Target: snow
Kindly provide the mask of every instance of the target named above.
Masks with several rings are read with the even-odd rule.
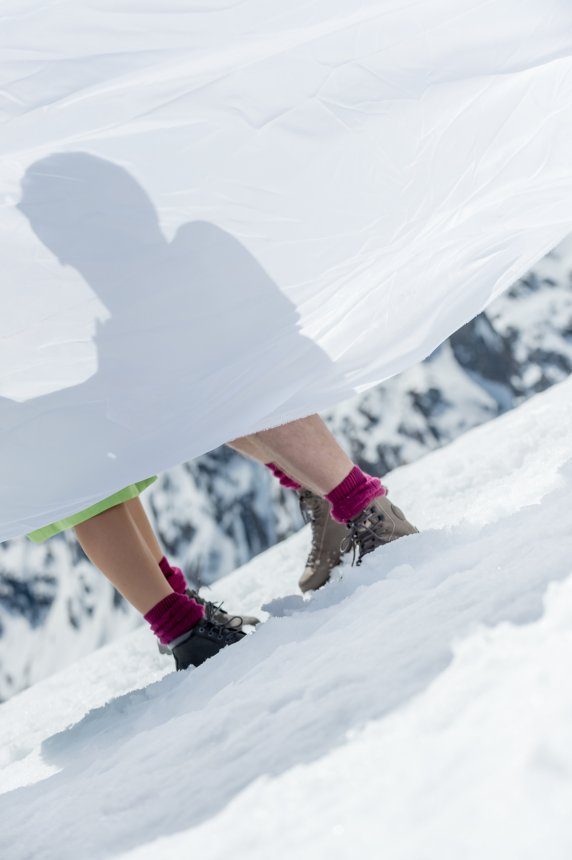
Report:
[[[211,592],[233,608],[254,611],[265,605],[268,619],[257,632],[197,670],[176,675],[144,629],[135,632],[18,695],[0,707],[0,817],[0,854],[6,860],[118,857],[139,860],[194,856],[207,860],[230,855],[239,858],[367,858],[463,860],[568,860],[572,851],[572,688],[569,682],[572,645],[572,379],[388,477],[390,492],[423,532],[380,550],[359,568],[344,567],[340,578],[310,598],[297,595],[296,584],[308,543],[305,531],[263,554],[214,585]]]

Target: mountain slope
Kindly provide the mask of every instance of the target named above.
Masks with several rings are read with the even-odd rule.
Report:
[[[233,607],[254,610],[263,605],[275,615],[252,636],[199,669],[158,679],[170,669],[169,659],[160,657],[149,634],[141,629],[19,695],[0,708],[0,747],[3,751],[0,852],[7,860],[95,857],[166,858],[175,856],[289,858],[387,857],[408,860],[430,857],[476,860],[568,860],[572,846],[569,811],[572,798],[572,690],[568,680],[572,646],[572,379],[387,478],[391,493],[423,531],[385,548],[309,599],[296,594],[295,585],[307,538],[303,531],[216,583],[212,592]]]

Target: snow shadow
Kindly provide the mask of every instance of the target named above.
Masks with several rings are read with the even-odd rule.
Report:
[[[181,224],[170,242],[163,233],[156,210],[148,194],[127,169],[84,152],[53,154],[31,165],[24,176],[19,209],[42,244],[64,266],[72,266],[105,306],[109,317],[96,325],[97,370],[87,381],[21,402],[0,397],[0,474],[0,535],[35,512],[50,520],[63,503],[86,498],[104,488],[99,498],[159,467],[182,462],[260,426],[269,426],[277,408],[286,421],[293,402],[298,415],[313,413],[338,374],[327,354],[300,331],[298,310],[240,240],[213,223],[201,220]],[[53,338],[62,337],[62,363],[66,360],[66,338],[55,330]],[[125,473],[144,463],[142,474]],[[83,287],[78,306],[86,302]]]
[[[274,776],[324,756],[368,723],[407,706],[447,669],[453,657],[456,644],[482,625],[527,624],[541,617],[547,585],[571,575],[572,537],[570,496],[572,462],[562,472],[566,485],[548,494],[543,501],[481,528],[463,526],[415,535],[388,546],[287,618],[272,619],[252,636],[194,672],[170,676],[145,690],[120,697],[44,743],[42,753],[63,770],[40,783],[6,794],[0,802],[3,820],[9,822],[0,841],[11,845],[11,858],[34,856],[66,858],[81,856],[106,857],[160,837],[196,826],[214,816],[255,780]],[[32,834],[26,831],[31,816],[37,821]],[[14,851],[15,840],[21,840],[22,849]]]

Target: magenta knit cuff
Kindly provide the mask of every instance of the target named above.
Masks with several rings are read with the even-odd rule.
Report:
[[[173,567],[164,555],[159,564],[160,568],[172,589],[179,594],[184,594],[188,586],[183,572],[177,567]]]
[[[167,644],[192,629],[204,616],[204,608],[186,595],[173,592],[161,600],[146,613],[144,617],[151,627],[152,631],[162,644]]]
[[[338,522],[347,523],[359,514],[376,498],[387,493],[386,489],[382,484],[380,479],[366,474],[359,467],[355,466],[346,477],[329,493],[325,497],[332,505],[331,516]]]
[[[295,490],[301,489],[302,485],[290,477],[284,472],[274,463],[267,463],[266,466],[275,476],[283,487]]]

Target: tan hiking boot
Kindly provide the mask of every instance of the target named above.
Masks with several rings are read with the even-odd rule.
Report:
[[[341,563],[341,543],[347,535],[346,525],[335,522],[330,515],[330,506],[328,501],[304,488],[298,491],[301,512],[306,522],[311,522],[312,544],[304,572],[299,581],[299,586],[302,592],[317,590],[328,582],[333,569]]]
[[[410,534],[417,533],[418,529],[408,522],[402,511],[390,501],[387,496],[379,496],[370,503],[363,512],[347,524],[346,536],[341,548],[343,554],[353,549],[354,557],[358,551],[357,565],[361,564],[364,556],[372,552],[380,546]]]

